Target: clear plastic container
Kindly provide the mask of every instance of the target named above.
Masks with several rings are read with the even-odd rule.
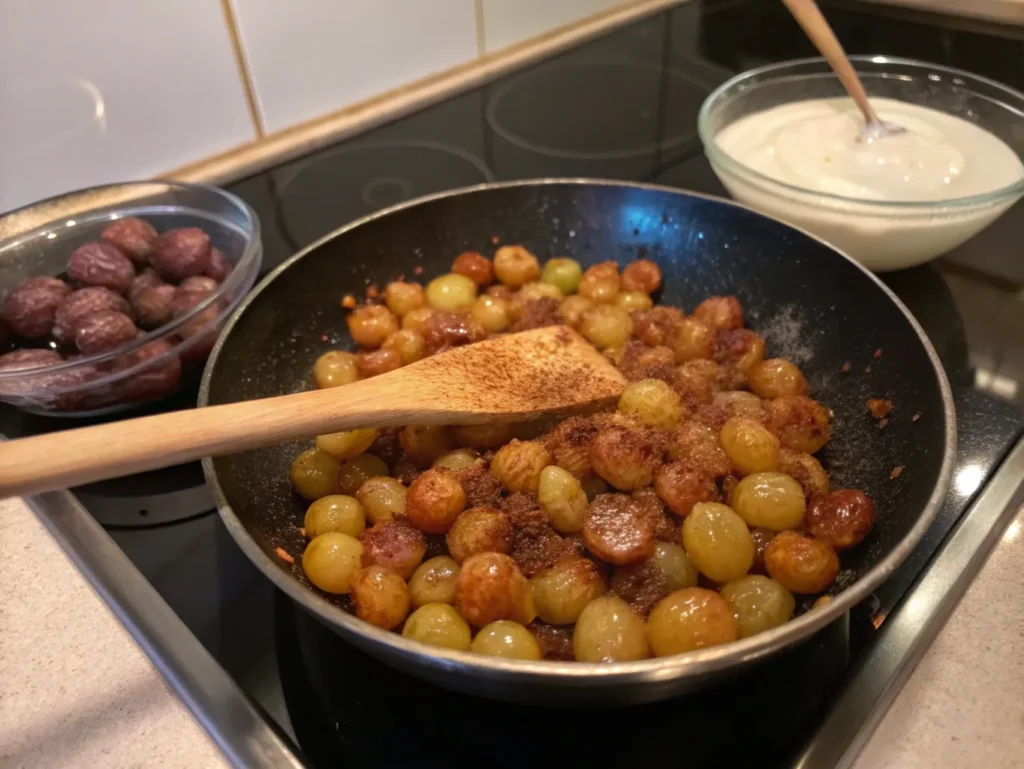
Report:
[[[67,349],[59,349],[64,361],[43,367],[0,370],[0,400],[30,412],[51,415],[83,416],[115,412],[171,395],[197,381],[224,322],[252,286],[261,266],[262,250],[259,221],[254,211],[238,197],[214,187],[166,182],[136,182],[92,188],[43,201],[0,217],[0,296],[6,296],[24,280],[38,275],[64,276],[69,255],[81,244],[98,241],[104,228],[117,218],[138,217],[150,222],[158,232],[184,227],[198,227],[206,231],[212,242],[232,263],[232,270],[216,289],[188,312],[118,348],[93,355],[75,355]],[[45,349],[57,349],[52,341]]]

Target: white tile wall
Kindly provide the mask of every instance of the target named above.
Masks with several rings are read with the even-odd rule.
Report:
[[[0,212],[55,194],[99,183],[152,176],[211,156],[257,138],[220,0],[175,0],[171,2],[128,0],[0,0]],[[263,130],[274,133],[478,57],[477,1],[466,0],[228,0],[237,23]],[[491,52],[618,5],[625,0],[481,0],[484,51]]]
[[[623,4],[623,0],[483,0],[484,42],[485,51],[489,53],[544,33],[552,29],[569,24],[577,20]]]
[[[434,73],[473,59],[477,56],[474,0],[244,0],[232,0],[253,79],[264,128],[270,133],[330,112]]]
[[[175,0],[168,2],[129,0],[0,0],[0,212],[47,196],[98,183],[151,176],[225,150],[255,138],[221,5],[215,0]]]

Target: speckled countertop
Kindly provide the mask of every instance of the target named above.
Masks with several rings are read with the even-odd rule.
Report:
[[[110,769],[154,767],[218,768],[228,766],[220,753],[123,627],[86,582],[23,501],[0,499],[0,766],[4,769]]]
[[[19,500],[0,501],[0,721],[0,765],[6,769],[158,767],[225,767],[223,757],[110,611],[95,594],[24,503]],[[899,695],[855,764],[857,769],[903,769],[983,766],[987,769],[1021,766],[1024,749],[1024,587],[1024,510],[1007,529],[987,563]]]
[[[1024,564],[1024,510],[1020,511],[1009,525],[992,554],[913,673],[855,763],[856,769],[931,769],[977,767],[996,769],[1024,766]]]

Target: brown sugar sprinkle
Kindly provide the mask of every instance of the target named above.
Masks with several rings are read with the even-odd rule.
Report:
[[[299,527],[298,530],[302,537],[307,537],[307,533],[305,528],[303,527]]]
[[[888,416],[893,411],[893,405],[891,401],[887,399],[876,398],[872,398],[867,401],[867,407],[873,418],[878,419],[882,419]]]
[[[353,309],[357,306],[357,302],[354,296],[350,294],[346,294],[343,298],[341,302],[342,307],[349,310]]]
[[[548,520],[546,514],[538,519],[532,512],[542,510],[535,494],[515,492],[500,501],[500,510],[510,516],[514,527],[518,528],[527,527],[534,524],[539,519],[545,526]]]
[[[550,297],[541,297],[526,302],[520,318],[513,322],[509,328],[511,333],[560,324],[561,320],[558,313],[560,301]]]
[[[501,493],[502,489],[500,481],[487,467],[484,461],[478,461],[472,465],[456,471],[456,476],[466,495],[467,501],[467,507],[488,506],[498,507],[502,500]]]
[[[888,418],[883,418],[878,421],[877,427],[881,430],[885,428],[889,422]]]
[[[574,660],[572,636],[572,628],[567,626],[553,626],[537,621],[528,627],[540,647],[543,658],[549,660],[570,661]]]
[[[921,413],[917,412],[912,416],[911,421],[913,422],[917,422],[921,417]]]
[[[890,474],[890,479],[896,479],[902,474],[903,470],[903,466],[895,466],[892,470]]]
[[[882,357],[883,352],[882,348],[877,348],[875,352],[874,351],[873,356],[876,360]]]
[[[852,367],[851,363],[848,361],[842,365],[841,370],[842,373],[848,373],[851,371]]]
[[[375,283],[371,283],[366,290],[366,299],[375,299],[379,297],[380,293],[380,289]]]
[[[417,265],[414,269],[413,271],[414,275],[418,276],[423,274],[424,270],[424,269],[421,265]]]
[[[644,617],[649,615],[655,604],[671,592],[665,573],[650,560],[646,560],[621,570],[621,576],[617,576],[612,585],[610,592],[626,601],[637,613]]]
[[[275,550],[275,553],[280,559],[289,564],[295,564],[295,559],[281,547],[277,547]]]
[[[871,366],[870,364],[866,366],[864,370],[865,373],[871,373]]]
[[[491,243],[494,245],[498,245],[500,242],[500,237],[497,235],[493,235],[491,238]]]
[[[536,498],[531,494],[516,493],[511,495],[503,501],[501,508],[510,518],[514,532],[513,544],[510,554],[528,578],[550,567],[561,558],[576,553],[576,546],[573,540],[560,536],[549,524],[547,515],[536,502]]]

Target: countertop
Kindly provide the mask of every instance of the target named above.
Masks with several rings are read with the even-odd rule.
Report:
[[[0,501],[0,724],[0,766],[9,769],[157,767],[226,767],[223,757],[121,625],[91,589],[21,499]],[[982,570],[899,695],[855,764],[856,769],[903,769],[984,766],[988,769],[1020,765],[1024,731],[1024,601],[1024,509],[1009,526]]]
[[[991,555],[903,688],[855,763],[855,769],[933,769],[975,767],[994,769],[1022,766],[1024,756],[1024,622],[1024,508],[1010,523]]]
[[[0,500],[0,741],[0,768],[65,769],[166,767],[215,768],[227,766],[222,755],[112,613],[91,588],[21,499]]]

